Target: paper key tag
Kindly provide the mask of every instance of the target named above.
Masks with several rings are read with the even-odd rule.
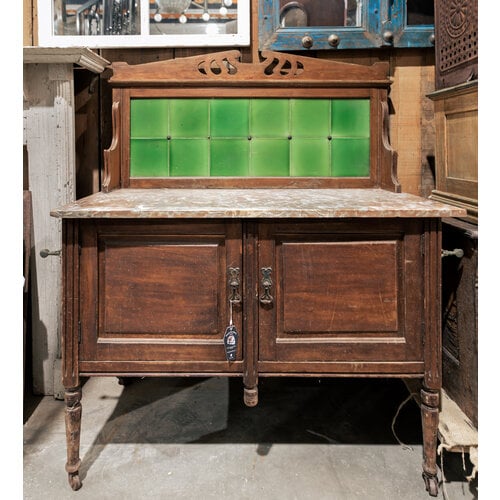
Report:
[[[226,329],[223,340],[225,349],[226,357],[227,361],[235,361],[237,353],[238,337],[239,335],[234,325],[229,325]]]

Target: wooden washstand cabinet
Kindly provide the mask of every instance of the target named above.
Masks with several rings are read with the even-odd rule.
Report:
[[[66,390],[67,470],[72,489],[79,489],[81,400],[81,376],[241,376],[244,401],[249,407],[258,404],[258,379],[265,376],[396,377],[422,380],[423,475],[428,492],[435,497],[438,492],[436,447],[441,381],[440,300],[441,218],[463,215],[465,210],[400,192],[396,176],[396,155],[388,142],[388,64],[356,65],[263,51],[260,61],[242,64],[238,50],[139,65],[113,63],[113,141],[106,154],[102,191],[52,211],[52,215],[63,219],[64,323],[63,348],[63,382]]]

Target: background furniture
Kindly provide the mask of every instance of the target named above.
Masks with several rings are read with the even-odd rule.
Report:
[[[461,452],[468,452],[475,469],[468,479],[472,479],[477,470],[478,378],[478,128],[478,0],[466,0],[459,2],[440,0],[436,5],[436,70],[435,91],[428,96],[434,101],[436,128],[436,185],[430,198],[467,209],[466,217],[445,220],[443,226],[443,300],[442,305],[443,327],[443,388],[451,403],[443,407],[441,418],[444,431],[440,432],[441,448]]]

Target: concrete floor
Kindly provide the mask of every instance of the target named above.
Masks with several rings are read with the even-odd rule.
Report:
[[[260,379],[259,406],[250,409],[243,405],[241,379],[209,378],[176,378],[138,379],[124,388],[115,377],[88,379],[83,388],[83,410],[81,448],[83,488],[75,493],[69,487],[64,467],[66,458],[64,418],[64,403],[49,396],[25,401],[24,448],[24,499],[77,500],[133,499],[240,500],[246,499],[273,500],[343,500],[358,499],[381,500],[429,500],[421,475],[422,448],[419,410],[413,399],[402,407],[394,426],[397,438],[412,448],[401,446],[393,435],[391,424],[399,406],[409,394],[400,380],[324,379]],[[439,497],[451,500],[477,498],[476,483],[469,484],[462,469],[462,457],[448,453],[444,458],[446,483],[441,487]]]

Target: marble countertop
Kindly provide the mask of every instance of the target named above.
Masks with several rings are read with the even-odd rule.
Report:
[[[380,189],[191,189],[164,188],[160,189],[119,189],[106,193],[100,192],[51,211],[51,216],[63,218],[305,218],[394,217],[410,218],[419,217],[463,217],[467,212],[463,209],[406,193],[395,193]]]

